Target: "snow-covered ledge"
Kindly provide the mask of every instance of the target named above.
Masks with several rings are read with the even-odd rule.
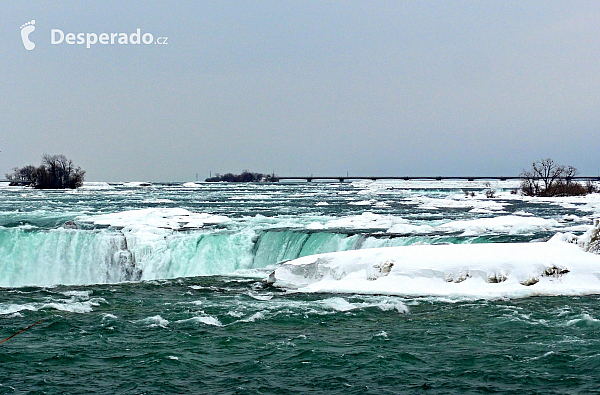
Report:
[[[270,274],[269,281],[275,285],[294,289],[304,292],[334,292],[420,296],[439,296],[487,298],[504,297],[520,297],[536,295],[575,295],[600,293],[600,260],[599,249],[600,221],[595,220],[593,227],[581,236],[559,233],[546,242],[434,245],[419,245],[358,250],[320,254],[300,258],[284,263]]]

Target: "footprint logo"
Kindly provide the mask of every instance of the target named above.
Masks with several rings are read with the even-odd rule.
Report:
[[[35,43],[29,40],[29,34],[33,32],[35,29],[35,20],[31,20],[31,21],[24,24],[20,27],[23,44],[26,50],[33,50],[35,47]]]

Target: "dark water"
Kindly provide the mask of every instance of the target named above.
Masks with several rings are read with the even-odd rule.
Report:
[[[319,294],[305,295],[285,292],[253,279],[222,277],[203,277],[146,283],[71,287],[3,289],[0,303],[10,302],[19,313],[0,315],[0,333],[3,338],[41,319],[45,321],[0,345],[0,394],[67,394],[112,393],[119,394],[188,393],[263,394],[316,393],[330,394],[467,393],[509,393],[572,394],[600,392],[600,320],[599,297],[548,297],[486,301],[446,301],[438,299]]]

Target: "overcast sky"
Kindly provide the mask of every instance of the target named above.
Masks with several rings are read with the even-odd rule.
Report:
[[[13,167],[39,163],[42,153],[63,153],[87,171],[88,181],[185,181],[208,177],[208,172],[239,172],[243,169],[287,175],[412,175],[517,175],[533,161],[547,157],[577,167],[583,175],[600,175],[600,1],[225,1],[3,1],[0,6],[0,176]],[[51,29],[59,29],[65,33],[135,33],[137,29],[156,38],[168,36],[167,45],[135,44],[51,44]],[[35,19],[35,30],[28,35],[36,47],[28,52],[23,45],[20,26]]]

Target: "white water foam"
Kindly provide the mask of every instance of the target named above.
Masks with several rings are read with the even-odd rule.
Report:
[[[350,311],[359,307],[340,297],[335,297],[333,298],[329,298],[322,301],[321,302],[326,308],[338,311]]]
[[[170,322],[159,315],[148,317],[146,318],[135,322],[146,324],[150,327],[159,327],[166,328],[169,324]]]
[[[180,322],[194,322],[201,323],[206,325],[217,326],[221,327],[223,325],[219,319],[215,317],[211,316],[200,316],[198,317],[193,317],[189,319],[185,320],[177,321]]]
[[[254,322],[258,320],[262,320],[265,319],[265,315],[264,312],[260,311],[262,312],[257,312],[246,318],[238,321],[236,322]]]
[[[351,302],[342,297],[333,297],[317,302],[327,309],[342,312],[352,311],[352,310],[376,307],[383,311],[390,311],[395,310],[401,313],[408,313],[409,311],[408,307],[402,302],[397,300],[393,300],[388,298],[378,298],[375,300],[366,300],[359,302]]]
[[[566,326],[581,325],[581,324],[585,325],[596,326],[600,325],[600,320],[593,317],[587,313],[583,313],[577,318],[569,320],[566,324]]]
[[[73,297],[82,298],[88,299],[89,297],[92,293],[92,291],[78,291],[72,290],[74,291],[70,291],[60,292],[65,296],[69,296]]]
[[[77,313],[88,313],[93,311],[93,307],[100,305],[100,302],[106,302],[101,298],[81,302],[74,299],[68,300],[53,301],[46,303],[36,303],[14,304],[4,304],[0,303],[0,315],[4,315],[16,313],[23,311],[37,311],[47,309],[51,309],[68,312]]]

